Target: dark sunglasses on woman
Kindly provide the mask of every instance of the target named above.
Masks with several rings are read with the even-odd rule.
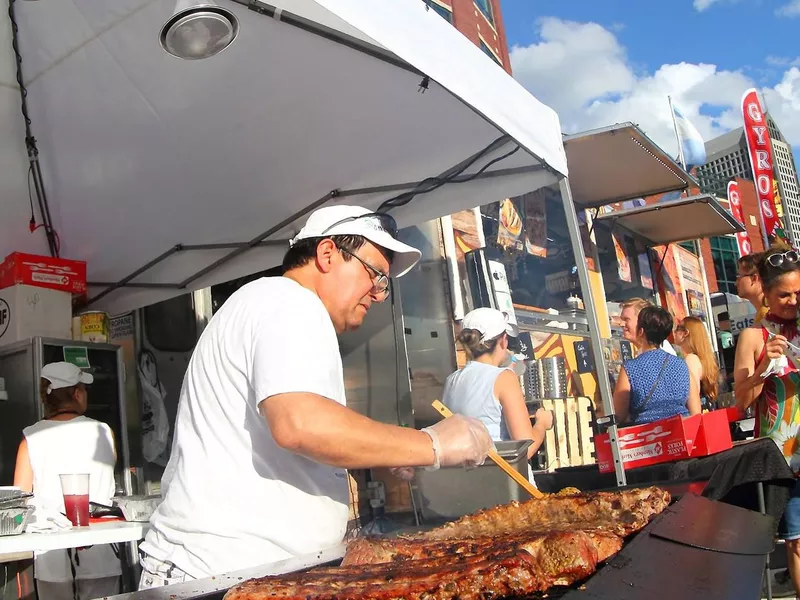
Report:
[[[800,258],[797,252],[793,250],[790,250],[785,252],[772,254],[766,258],[766,262],[771,266],[777,268],[785,264],[796,264]]]

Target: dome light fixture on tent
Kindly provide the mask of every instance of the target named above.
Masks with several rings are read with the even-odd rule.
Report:
[[[187,60],[197,60],[212,57],[228,47],[237,37],[239,29],[238,19],[233,13],[216,5],[210,0],[178,0],[173,16],[163,25],[159,36],[161,45],[170,55]]]

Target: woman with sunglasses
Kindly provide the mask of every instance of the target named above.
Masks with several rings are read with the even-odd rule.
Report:
[[[695,317],[686,317],[675,330],[675,336],[676,344],[680,347],[690,374],[696,388],[700,390],[702,408],[708,408],[715,402],[718,392],[718,381],[719,369],[706,328],[702,321]]]
[[[756,410],[756,437],[768,437],[774,441],[797,476],[800,471],[800,447],[797,440],[800,427],[800,334],[798,328],[798,305],[800,301],[800,258],[795,250],[773,249],[765,253],[758,267],[768,313],[758,325],[746,329],[740,335],[737,348],[734,371],[736,405],[743,410],[755,404]],[[796,594],[800,594],[800,485],[795,484],[777,532],[786,542],[789,569]]]

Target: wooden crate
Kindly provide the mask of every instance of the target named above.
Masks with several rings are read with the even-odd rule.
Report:
[[[586,397],[546,400],[542,400],[542,408],[553,411],[554,417],[554,426],[545,436],[545,450],[547,458],[547,470],[551,471],[561,467],[576,466],[595,464],[593,437],[591,422],[591,400]]]

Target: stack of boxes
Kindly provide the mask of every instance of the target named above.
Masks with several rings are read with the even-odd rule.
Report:
[[[18,253],[8,255],[0,266],[0,346],[37,336],[64,339],[71,339],[73,300],[84,296],[87,290],[85,262]]]

